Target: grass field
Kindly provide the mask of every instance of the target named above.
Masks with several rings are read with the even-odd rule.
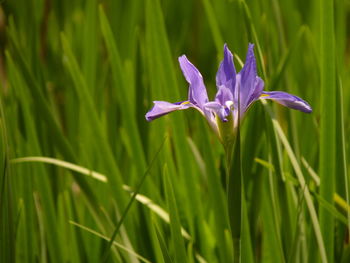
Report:
[[[350,81],[350,0],[177,0],[73,0],[3,0],[0,6],[0,156],[0,262],[144,262],[151,263],[308,262],[350,262],[350,198],[349,189]],[[308,114],[286,108],[268,100],[255,102],[246,113],[244,119],[235,134],[231,160],[225,148],[201,114],[194,110],[179,111],[150,122],[146,122],[145,115],[152,107],[154,99],[172,102],[187,100],[188,86],[177,60],[183,53],[202,73],[210,101],[216,94],[215,76],[223,56],[225,42],[233,53],[236,70],[240,71],[245,60],[248,43],[254,43],[258,75],[264,80],[266,91],[280,90],[301,97],[311,105],[313,112]]]

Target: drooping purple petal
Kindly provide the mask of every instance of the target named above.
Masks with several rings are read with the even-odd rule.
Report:
[[[178,58],[183,74],[190,85],[189,90],[189,101],[195,105],[202,109],[204,104],[208,101],[207,91],[206,90],[201,73],[198,70],[187,58],[185,55],[182,56]]]
[[[230,114],[230,112],[229,108],[225,107],[220,103],[219,102],[211,101],[212,102],[208,102],[204,105],[205,109],[208,109],[216,113],[219,118],[226,123],[227,119],[226,117]]]
[[[164,101],[154,101],[154,105],[152,109],[148,112],[146,113],[145,117],[147,121],[151,121],[162,116],[174,111],[186,109],[194,106],[189,102],[187,101],[183,102],[171,103]]]
[[[262,92],[260,99],[271,99],[284,106],[301,111],[307,113],[311,113],[312,109],[310,105],[305,101],[298,97],[288,93],[279,91],[273,91],[269,92]]]
[[[252,93],[254,93],[255,89],[255,82],[257,74],[256,63],[256,62],[253,49],[254,45],[253,44],[249,44],[248,50],[245,63],[244,66],[240,72],[240,91],[239,89],[240,97],[240,101],[241,109],[245,109],[248,105],[248,101],[250,98]]]
[[[224,58],[221,63],[218,70],[216,77],[216,84],[218,88],[222,86],[224,86],[230,90],[233,95],[234,93],[235,86],[236,80],[236,72],[233,61],[233,56],[231,52],[228,48],[226,44],[224,46]]]

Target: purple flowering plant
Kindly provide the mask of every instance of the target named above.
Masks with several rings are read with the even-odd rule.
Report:
[[[184,101],[173,103],[162,101],[154,101],[154,105],[152,109],[146,113],[146,120],[151,121],[174,111],[195,108],[206,118],[208,122],[219,138],[224,147],[226,156],[227,196],[227,202],[229,214],[233,247],[234,262],[240,262],[241,247],[242,191],[242,176],[240,160],[240,156],[232,159],[233,147],[236,138],[238,138],[235,151],[240,152],[240,143],[239,126],[247,111],[255,101],[260,100],[270,99],[287,107],[307,113],[313,112],[310,105],[305,101],[298,97],[281,91],[274,91],[268,92],[263,90],[264,86],[264,82],[257,74],[256,60],[254,54],[254,44],[249,44],[245,63],[241,71],[237,74],[233,61],[233,55],[225,43],[224,48],[224,57],[219,67],[216,77],[217,92],[214,101],[209,101],[202,75],[194,65],[189,61],[185,55],[179,56],[179,61],[183,74],[189,85],[188,99]],[[237,163],[231,160],[235,159]]]
[[[174,111],[195,108],[204,116],[223,144],[232,139],[238,125],[251,105],[258,100],[271,99],[284,106],[307,113],[312,112],[312,109],[308,103],[300,98],[291,94],[280,91],[263,91],[264,85],[264,81],[258,76],[253,44],[249,44],[245,63],[241,71],[237,74],[233,61],[233,55],[225,43],[224,48],[224,57],[219,67],[216,77],[217,92],[214,101],[209,101],[207,93],[202,76],[198,69],[189,61],[185,55],[180,56],[178,60],[184,76],[189,85],[188,99],[184,101],[173,103],[162,101],[154,101],[154,106],[145,116],[147,121],[151,121],[162,116]]]

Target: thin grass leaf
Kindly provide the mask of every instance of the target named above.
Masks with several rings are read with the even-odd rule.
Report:
[[[316,210],[312,201],[310,193],[307,186],[301,169],[298,162],[288,141],[284,134],[282,129],[277,121],[274,117],[266,102],[263,101],[264,106],[269,113],[271,117],[274,128],[278,135],[281,142],[285,148],[290,160],[298,180],[300,185],[301,189],[305,189],[303,191],[304,196],[307,206],[311,219],[313,228],[319,248],[322,262],[327,262],[327,258],[326,254],[325,245],[320,228],[320,225],[317,216]]]
[[[167,202],[169,211],[170,219],[170,224],[172,239],[172,243],[175,255],[175,261],[184,263],[188,262],[187,255],[184,244],[184,241],[181,234],[181,226],[179,218],[177,206],[172,185],[167,170],[166,165],[164,168],[164,185],[166,197]]]
[[[102,234],[92,229],[82,225],[78,223],[73,221],[69,221],[69,223],[82,229],[92,234],[105,240],[109,242],[112,240]],[[133,251],[119,243],[115,241],[112,241],[113,245],[119,248],[136,257],[142,261],[143,262],[147,263],[151,263],[152,262],[145,258]]]
[[[161,247],[163,256],[166,263],[173,263],[174,261],[172,259],[168,250],[165,242],[163,237],[162,236],[158,227],[156,223],[155,228],[156,232],[159,243]]]
[[[210,0],[202,0],[203,5],[206,13],[209,24],[213,37],[217,51],[217,52],[219,55],[222,51],[222,47],[224,43],[223,39],[221,35],[219,25],[218,25],[215,13],[211,3],[210,4]]]
[[[320,135],[320,165],[319,172],[321,185],[320,186],[320,194],[324,200],[332,204],[335,185],[334,175],[336,174],[336,162],[335,158],[336,154],[336,93],[335,50],[334,17],[334,1],[330,0],[323,0],[320,4],[320,15],[321,23],[320,38],[321,52],[320,56],[321,80],[321,110],[320,114],[321,118]],[[319,217],[320,225],[326,248],[327,258],[329,262],[333,262],[334,258],[334,231],[328,231],[334,228],[334,220],[331,214],[322,207],[320,207]]]
[[[84,167],[80,166],[64,161],[47,157],[34,156],[28,157],[17,158],[10,160],[11,163],[16,164],[28,162],[37,162],[51,164],[74,171],[75,172],[83,174],[87,176],[90,176],[95,179],[104,183],[107,183],[108,181],[107,177],[104,175],[95,171],[90,170]],[[170,218],[168,213],[162,208],[149,198],[147,196],[137,193],[135,199],[139,202],[146,206],[168,224],[170,223]],[[188,240],[192,239],[192,238],[185,229],[181,226],[181,232],[184,238]],[[130,192],[131,195],[134,195],[134,192],[131,187],[127,185],[123,185],[123,190]]]
[[[111,246],[119,231],[119,230],[123,223],[125,218],[129,211],[129,210],[141,188],[145,180],[147,175],[149,175],[149,172],[163,147],[166,140],[166,137],[165,137],[154,157],[150,163],[149,167],[147,169],[141,178],[140,181],[136,187],[134,192],[132,194],[131,198],[122,214],[114,231],[111,238],[109,243],[105,250],[105,251],[102,257],[102,262],[106,262],[108,259],[109,254]]]

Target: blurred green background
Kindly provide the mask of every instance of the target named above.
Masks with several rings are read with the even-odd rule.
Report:
[[[81,1],[55,0],[4,0],[0,7],[1,150],[0,203],[0,262],[232,262],[232,246],[225,193],[225,168],[223,148],[201,115],[193,110],[177,112],[150,123],[143,116],[153,106],[152,100],[181,101],[187,98],[188,86],[178,65],[177,58],[184,53],[202,73],[210,99],[216,95],[215,76],[226,42],[235,56],[236,69],[241,70],[239,59],[244,61],[248,43],[254,43],[259,75],[265,82],[265,90],[281,90],[297,95],[309,102],[314,113],[305,114],[270,103],[264,105],[258,102],[249,110],[242,126],[241,153],[244,189],[242,236],[242,262],[350,262],[349,231],[350,222],[348,185],[349,147],[348,143],[350,102],[349,46],[350,1],[252,0],[130,0]],[[134,190],[141,194],[131,203]],[[114,232],[114,244],[108,242]],[[142,188],[137,187],[146,175]]]

